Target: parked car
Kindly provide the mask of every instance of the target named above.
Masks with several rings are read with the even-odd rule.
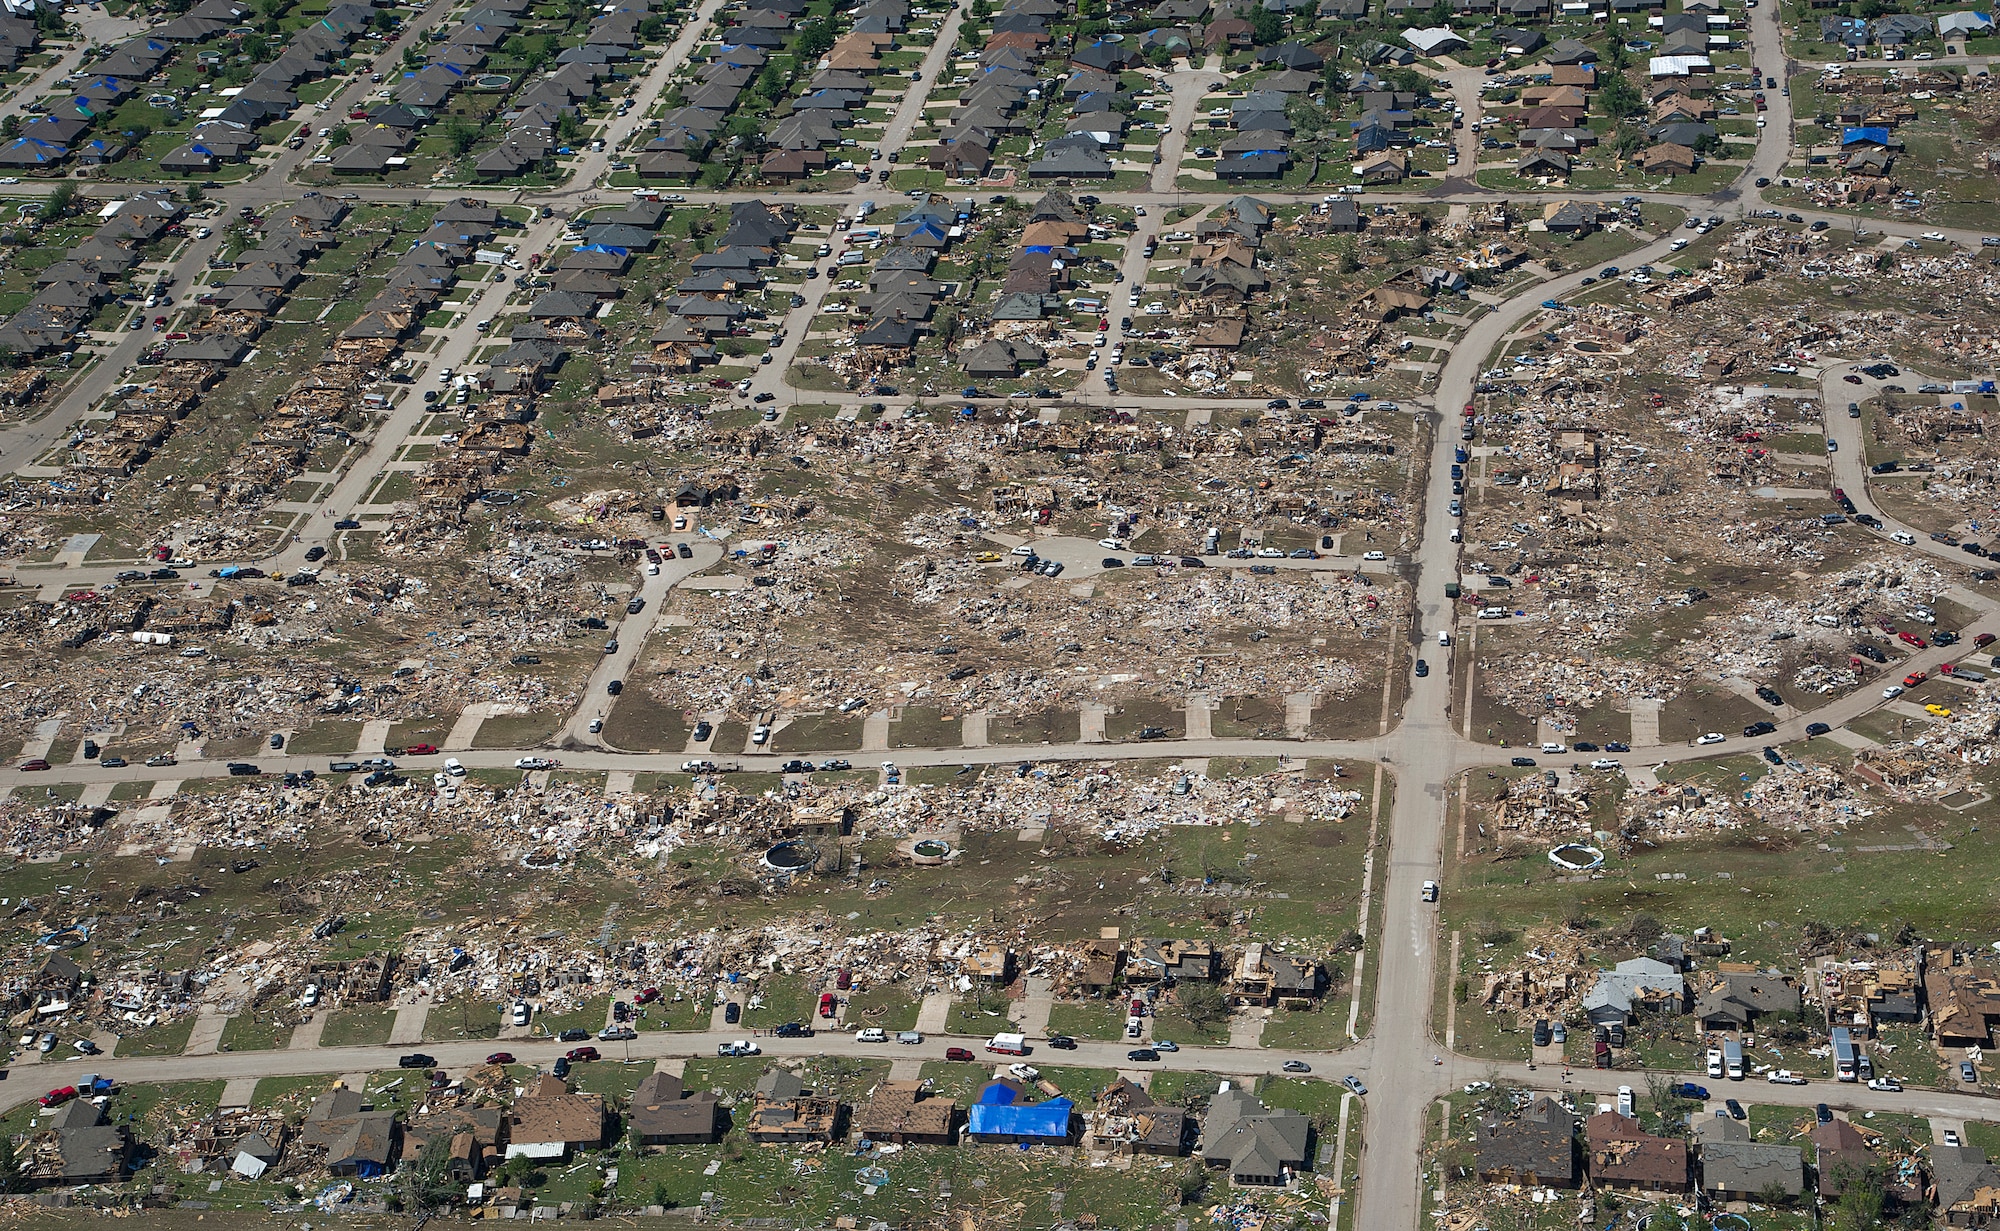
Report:
[[[1281,1066],[1282,1071],[1289,1073],[1308,1073],[1312,1071],[1310,1065],[1306,1062],[1298,1060],[1287,1060]]]
[[[402,1069],[428,1069],[435,1066],[437,1062],[435,1057],[422,1053],[412,1053],[400,1056],[398,1060],[398,1067]]]
[[[1160,1053],[1151,1048],[1139,1048],[1128,1051],[1127,1056],[1128,1061],[1138,1063],[1159,1061]]]
[[[600,1059],[600,1054],[594,1046],[584,1046],[571,1049],[569,1052],[565,1053],[565,1057],[573,1063],[593,1061]]]
[[[1076,1050],[1078,1045],[1075,1039],[1068,1035],[1051,1035],[1048,1040],[1048,1047],[1059,1050]]]
[[[490,1054],[485,1059],[486,1065],[510,1065],[516,1063],[514,1054],[503,1051]]]
[[[1341,1084],[1358,1096],[1366,1096],[1367,1088],[1356,1075],[1348,1074],[1341,1079]]]
[[[961,1047],[954,1046],[946,1049],[945,1057],[946,1061],[961,1062],[972,1062],[976,1060],[974,1053],[968,1049]]]

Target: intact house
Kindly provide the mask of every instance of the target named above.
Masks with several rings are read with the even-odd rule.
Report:
[[[1574,1187],[1578,1178],[1575,1117],[1550,1095],[1540,1095],[1515,1114],[1485,1118],[1476,1127],[1474,1144],[1478,1179],[1483,1183]]]
[[[561,1077],[542,1076],[512,1105],[507,1115],[505,1158],[524,1157],[542,1160],[561,1160],[569,1157],[572,1151],[602,1147],[606,1134],[606,1106],[602,1095],[571,1091]]]
[[[1303,1114],[1289,1109],[1270,1109],[1248,1091],[1229,1085],[1213,1097],[1202,1125],[1200,1154],[1209,1166],[1227,1171],[1233,1184],[1284,1185],[1294,1173],[1305,1170],[1310,1159],[1311,1123]]]
[[[1073,1144],[1076,1134],[1076,1111],[1071,1100],[1061,1096],[1034,1103],[1026,1101],[1026,1088],[1020,1083],[1006,1078],[988,1082],[968,1112],[965,1136],[967,1141],[985,1144],[1046,1145],[1057,1146]]]
[[[724,1130],[724,1113],[714,1091],[687,1092],[680,1077],[657,1072],[645,1078],[636,1089],[629,1103],[627,1116],[633,1145],[642,1147],[712,1143],[720,1138]]]

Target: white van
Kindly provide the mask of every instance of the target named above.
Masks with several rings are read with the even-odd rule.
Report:
[[[1723,1059],[1723,1052],[1719,1049],[1710,1048],[1706,1053],[1706,1073],[1711,1078],[1720,1078],[1724,1076]]]
[[[1627,1085],[1621,1085],[1617,1092],[1617,1109],[1619,1114],[1628,1118],[1634,1116],[1634,1096],[1632,1088]]]
[[[467,771],[459,760],[455,758],[447,758],[444,763],[444,772],[449,775],[455,777],[465,776]]]
[[[1452,643],[1450,633],[1446,630],[1439,630],[1437,633],[1437,644],[1442,647],[1449,647]]]
[[[887,1041],[887,1036],[883,1028],[869,1027],[857,1031],[855,1038],[856,1043],[879,1043]]]
[[[1907,546],[1914,545],[1915,541],[1914,536],[1907,531],[1893,531],[1889,536],[1893,541]]]

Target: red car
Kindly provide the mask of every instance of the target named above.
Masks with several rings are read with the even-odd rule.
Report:
[[[405,755],[415,756],[436,754],[439,750],[435,745],[427,743],[421,743],[409,746],[405,750]]]
[[[661,993],[657,987],[649,987],[641,990],[634,996],[634,1003],[638,1005],[646,1005],[660,999]]]
[[[1903,683],[1905,687],[1914,687],[1923,682],[1928,678],[1926,672],[1920,671],[1916,671],[1905,677]]]
[[[63,1086],[51,1090],[37,1100],[41,1107],[47,1108],[59,1106],[78,1096],[79,1090],[74,1086]]]
[[[573,1063],[600,1060],[600,1054],[594,1046],[584,1046],[572,1049],[566,1053],[566,1058]]]
[[[1903,631],[1897,634],[1900,640],[1920,650],[1927,648],[1927,642],[1922,638],[1911,632]]]
[[[517,1063],[512,1053],[502,1051],[487,1055],[485,1062],[488,1065],[509,1065]]]
[[[831,993],[822,993],[819,1004],[819,1016],[829,1018],[835,1016],[835,996]]]
[[[46,771],[51,768],[50,763],[44,758],[33,758],[25,761],[18,767],[20,771]]]
[[[948,1047],[944,1057],[949,1061],[970,1062],[976,1059],[974,1053],[967,1049],[960,1047]]]
[[[1980,633],[1974,639],[1974,646],[1982,649],[1994,643],[1996,639],[1996,635],[1991,633]]]
[[[841,967],[836,971],[836,988],[843,991],[851,989],[851,968]]]

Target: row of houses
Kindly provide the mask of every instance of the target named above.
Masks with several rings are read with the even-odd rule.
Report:
[[[213,386],[244,360],[261,334],[274,322],[290,290],[303,278],[310,262],[338,242],[335,230],[348,212],[346,204],[312,194],[291,205],[275,205],[264,219],[257,244],[228,264],[229,275],[203,289],[194,305],[207,310],[141,359],[151,370],[143,383],[120,391],[107,403],[110,419],[90,421],[71,447],[70,471],[125,478],[142,466]],[[259,432],[232,454],[228,467],[206,482],[209,503],[257,503],[270,498],[301,469],[314,441],[308,426],[279,416],[260,421]]]
[[[130,278],[152,250],[178,232],[186,210],[167,190],[147,190],[104,207],[97,230],[35,276],[35,290],[29,302],[0,325],[0,345],[17,355],[33,359],[71,347],[78,331],[106,304],[130,288]]]
[[[687,274],[676,284],[674,296],[667,301],[668,319],[651,335],[652,356],[634,364],[634,372],[643,375],[690,371],[717,362],[721,356],[715,340],[746,329],[750,309],[738,296],[762,288],[769,270],[777,265],[800,221],[792,204],[756,200],[731,203],[728,220],[711,250],[695,257]],[[602,242],[622,237],[586,230],[586,244],[564,258],[556,270],[559,288],[565,273],[581,263],[618,260],[617,245]]]

